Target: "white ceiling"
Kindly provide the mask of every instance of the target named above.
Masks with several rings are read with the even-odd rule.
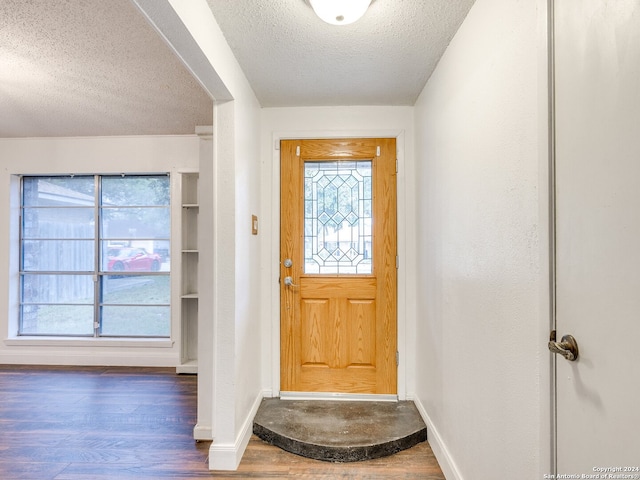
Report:
[[[0,137],[171,134],[193,133],[196,125],[211,124],[212,101],[175,55],[129,0],[0,0]],[[212,11],[263,107],[327,105],[412,105],[475,0],[374,0],[369,10],[358,23],[340,27],[330,26],[317,18],[305,0],[207,0]]]
[[[475,0],[374,0],[364,17],[356,23],[345,26],[333,26],[325,23],[316,16],[306,0],[207,0],[211,9],[263,107],[339,105],[413,105],[444,51]]]
[[[195,125],[211,125],[213,102],[184,66],[129,0],[0,0],[0,137],[117,135],[194,133]]]

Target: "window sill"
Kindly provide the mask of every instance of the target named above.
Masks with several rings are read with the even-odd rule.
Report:
[[[44,337],[14,337],[5,339],[4,344],[8,346],[40,346],[73,347],[123,347],[134,348],[138,347],[147,348],[172,348],[175,342],[170,339],[135,339],[113,338],[80,338],[58,337]]]

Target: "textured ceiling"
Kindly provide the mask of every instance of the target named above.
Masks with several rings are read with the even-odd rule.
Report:
[[[318,19],[306,0],[207,0],[211,9],[263,107],[333,105],[413,105],[451,39],[475,0],[374,0],[364,17],[356,23],[345,26],[332,26]]]
[[[193,134],[196,125],[210,125],[212,120],[212,100],[130,0],[0,0],[0,137],[179,134]],[[348,26],[337,27],[326,24],[316,17],[306,0],[207,0],[212,11],[263,107],[329,105],[413,105],[416,99],[474,0],[374,0],[369,10],[359,22]]]
[[[212,101],[175,55],[129,0],[0,0],[0,137],[165,134],[194,133],[195,125],[210,125],[212,120]]]

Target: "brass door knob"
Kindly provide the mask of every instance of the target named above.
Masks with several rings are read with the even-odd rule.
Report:
[[[579,353],[578,345],[575,339],[572,335],[565,335],[562,337],[560,342],[555,341],[555,331],[553,331],[548,346],[549,350],[553,353],[559,354],[569,361],[573,361],[577,360]]]

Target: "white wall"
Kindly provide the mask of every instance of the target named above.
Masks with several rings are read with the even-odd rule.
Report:
[[[410,220],[414,218],[415,191],[413,182],[406,180],[414,177],[413,130],[413,107],[366,107],[320,107],[270,108],[262,110],[261,137],[261,156],[263,163],[262,210],[261,224],[262,232],[262,257],[265,261],[261,277],[263,288],[261,299],[263,336],[262,377],[266,395],[278,396],[280,381],[280,354],[279,270],[280,187],[279,176],[280,153],[276,146],[280,139],[291,138],[384,137],[396,137],[399,151],[398,194],[398,245],[400,260],[398,275],[398,346],[400,353],[400,363],[398,381],[398,392],[401,398],[411,397],[414,391],[415,325],[415,293],[414,286],[415,224]]]
[[[203,231],[199,232],[200,240],[209,240],[200,245],[199,266],[212,281],[199,286],[199,350],[198,354],[199,388],[212,388],[199,399],[199,406],[212,412],[211,425],[200,424],[209,415],[199,416],[196,431],[211,431],[214,441],[210,450],[209,466],[213,469],[236,469],[251,434],[253,417],[263,396],[259,364],[261,356],[260,299],[260,236],[251,236],[251,214],[260,215],[261,165],[259,151],[260,105],[229,47],[205,0],[178,1],[164,0],[164,2],[138,2],[145,13],[158,25],[184,26],[186,35],[194,41],[186,47],[196,46],[200,51],[197,56],[181,50],[184,46],[177,43],[172,46],[197,75],[196,65],[189,65],[189,58],[206,58],[223,88],[224,102],[218,101],[214,109],[214,152],[209,164],[202,158],[200,181],[201,203],[209,212],[200,209]],[[168,3],[181,22],[166,22],[168,13],[161,3]],[[174,38],[176,31],[167,32],[166,38]]]
[[[0,318],[0,363],[92,365],[127,365],[174,366],[179,363],[180,329],[177,311],[179,302],[172,302],[172,340],[157,340],[75,339],[66,341],[51,339],[16,338],[17,326],[17,261],[19,200],[17,175],[24,174],[160,173],[169,172],[172,176],[172,217],[178,219],[180,196],[176,190],[178,183],[176,173],[181,170],[198,168],[198,137],[188,136],[45,138],[0,139],[0,215],[3,225],[0,237],[0,281],[0,304],[2,311]],[[171,297],[175,300],[179,294],[179,289],[174,280]]]
[[[428,421],[430,442],[448,479],[486,480],[498,478],[542,478],[551,439],[543,437],[548,387],[545,334],[548,323],[547,291],[546,142],[546,114],[544,2],[504,0],[477,0],[415,105],[416,129],[417,237],[417,322],[416,401]]]

